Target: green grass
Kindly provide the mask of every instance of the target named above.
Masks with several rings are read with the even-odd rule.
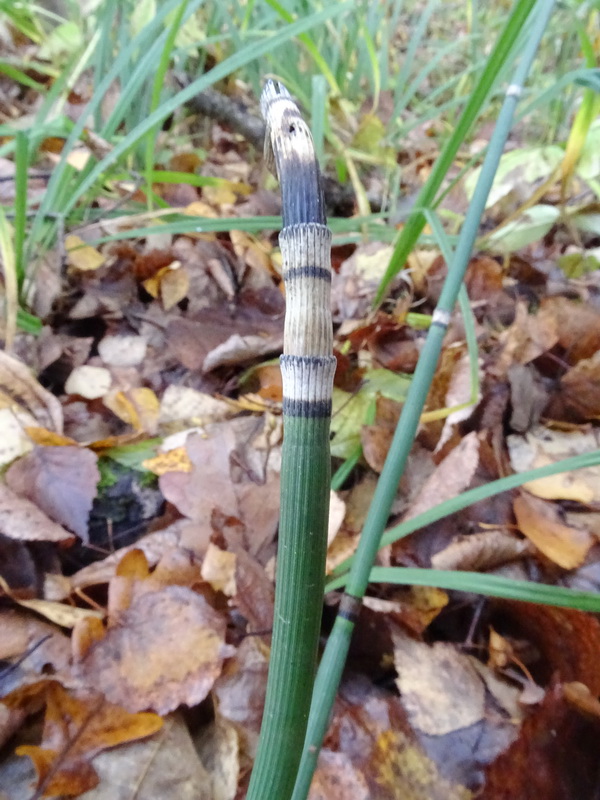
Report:
[[[164,120],[196,92],[234,74],[249,84],[257,94],[266,74],[281,78],[309,109],[315,126],[317,151],[330,166],[335,162],[353,182],[362,216],[370,213],[363,182],[378,152],[353,147],[352,130],[361,105],[367,99],[371,112],[379,112],[384,94],[393,111],[379,146],[402,151],[407,134],[434,120],[447,157],[439,160],[436,176],[416,205],[426,211],[439,204],[445,176],[476,121],[491,118],[497,109],[497,88],[510,66],[510,52],[499,53],[496,65],[486,59],[486,46],[503,24],[504,16],[486,5],[436,0],[394,0],[307,4],[304,0],[265,0],[244,3],[167,0],[139,4],[129,0],[102,0],[90,14],[83,15],[78,3],[68,2],[64,20],[29,0],[2,0],[0,9],[15,28],[45,51],[46,61],[33,56],[19,62],[19,51],[0,59],[0,71],[31,89],[42,88],[42,102],[31,127],[23,129],[30,168],[40,161],[39,143],[48,135],[65,135],[66,145],[39,210],[22,225],[23,199],[26,195],[26,172],[17,174],[17,196],[22,205],[6,210],[17,217],[15,249],[21,291],[24,281],[23,269],[35,270],[36,254],[54,245],[59,227],[67,229],[86,220],[93,201],[107,192],[116,173],[133,172],[145,175],[148,203],[154,202],[150,189],[158,154],[170,151],[169,139],[159,130]],[[581,52],[582,28],[593,26],[587,3],[564,2],[551,24],[560,35],[560,48],[552,37],[543,47],[532,83],[531,98],[541,97],[557,119],[552,135],[567,138],[571,114],[581,90],[568,79],[559,92],[552,87],[579,64],[582,71],[587,59]],[[74,124],[64,116],[65,98],[83,73],[93,75],[93,91],[86,120],[93,119],[96,131],[111,151],[78,173],[68,166],[67,157],[83,136],[84,120]],[[172,67],[196,77],[189,89],[179,90],[165,79]],[[389,183],[384,192],[388,205],[398,199],[399,168],[383,169]],[[540,107],[526,121],[525,133],[548,137],[548,126],[537,132]],[[22,167],[23,142],[18,151],[14,139],[0,149]],[[121,90],[107,117],[102,110],[106,98],[116,84]],[[389,274],[401,268],[406,246],[397,248]],[[37,73],[53,75],[53,82],[44,85],[28,73],[32,66]],[[7,137],[16,130],[5,124],[1,133]],[[210,59],[215,66],[202,75]]]

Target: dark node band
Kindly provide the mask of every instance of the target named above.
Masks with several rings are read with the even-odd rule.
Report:
[[[338,615],[352,623],[355,624],[358,618],[362,604],[362,600],[346,593],[343,593],[338,610]]]
[[[332,405],[331,400],[322,400],[310,401],[283,397],[283,413],[287,416],[307,418],[321,418],[330,417]]]
[[[320,279],[331,282],[331,272],[328,268],[313,266],[302,266],[300,267],[296,267],[286,270],[283,275],[285,281],[291,280],[302,277],[309,278]]]
[[[290,355],[282,355],[280,358],[280,362],[283,367],[301,366],[324,367],[329,367],[336,364],[336,360],[335,356],[312,356]]]

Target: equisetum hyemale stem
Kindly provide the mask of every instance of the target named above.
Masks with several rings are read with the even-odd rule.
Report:
[[[248,800],[286,800],[291,796],[303,746],[315,672],[322,610],[330,484],[329,434],[333,377],[335,369],[330,304],[331,269],[330,260],[331,231],[326,226],[320,173],[310,132],[285,87],[269,80],[262,93],[261,109],[267,125],[265,144],[266,162],[279,176],[282,195],[283,226],[279,239],[282,255],[287,308],[281,369],[283,384],[284,439],[282,458],[281,504],[276,581],[275,612],[266,701],[257,756],[247,796]]]

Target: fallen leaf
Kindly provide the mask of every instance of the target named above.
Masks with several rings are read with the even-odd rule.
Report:
[[[431,561],[433,569],[477,571],[493,569],[506,563],[518,559],[532,550],[529,542],[503,530],[489,530],[458,537],[445,548],[432,556]]]
[[[201,573],[203,578],[217,591],[222,591],[226,596],[233,597],[236,593],[236,558],[235,554],[223,550],[210,543],[206,552],[202,565]]]
[[[188,522],[180,520],[162,530],[147,535],[134,544],[120,549],[109,555],[101,561],[93,563],[81,569],[69,578],[73,589],[84,589],[89,586],[109,583],[126,553],[134,549],[142,550],[150,566],[154,567],[168,550],[175,548],[179,545],[182,527]]]
[[[216,679],[213,690],[217,716],[234,725],[240,738],[242,749],[251,758],[255,757],[264,705],[269,648],[262,643],[258,637],[248,637],[243,640],[233,657],[227,661],[220,676]]]
[[[28,755],[33,762],[38,776],[38,789],[44,797],[61,796],[77,796],[98,784],[98,776],[91,763],[92,758],[101,751],[114,746],[149,736],[160,729],[163,723],[160,717],[152,713],[131,714],[115,705],[108,703],[98,694],[77,695],[69,694],[57,681],[44,681],[38,684],[47,704],[41,745],[22,745],[17,748],[17,755]]]
[[[205,698],[222,668],[223,659],[233,654],[234,650],[224,642],[226,619],[211,607],[203,597],[184,587],[170,586],[158,591],[148,591],[134,596],[129,608],[120,615],[117,623],[108,629],[104,638],[93,645],[79,666],[79,674],[102,692],[110,700],[132,711],[151,708],[161,714],[166,714],[184,703],[192,707]]]
[[[476,431],[466,435],[457,446],[444,458],[424,484],[411,505],[403,520],[409,520],[449,499],[455,497],[469,487],[479,464],[479,440]]]
[[[514,363],[527,364],[554,347],[559,340],[558,325],[555,315],[550,308],[542,309],[535,315],[529,313],[525,303],[521,302],[517,304],[515,320],[512,325],[501,334],[500,338],[503,348],[500,356],[492,369],[493,374],[498,378],[503,378]]]
[[[112,377],[110,373],[106,368],[87,365],[82,365],[74,369],[69,376],[65,384],[65,393],[73,395],[78,395],[87,399],[95,399],[103,397],[109,390],[112,384]]]
[[[67,260],[70,266],[76,270],[83,272],[95,271],[106,262],[106,258],[98,250],[87,244],[78,236],[71,234],[65,237],[64,245],[67,255]]]
[[[92,609],[85,609],[67,605],[52,601],[39,599],[27,600],[15,597],[9,586],[4,579],[0,576],[0,586],[11,599],[23,607],[36,612],[58,625],[62,627],[71,628],[78,622],[84,619],[92,617],[101,619],[103,616],[102,612]]]
[[[69,531],[54,522],[36,505],[28,499],[17,494],[0,482],[0,532],[12,539],[23,541],[71,541],[74,537]]]
[[[538,427],[527,433],[525,437],[513,435],[507,437],[511,465],[515,472],[522,472],[551,464],[563,459],[594,451],[599,447],[595,431],[566,433]],[[584,504],[589,504],[600,501],[600,465],[571,471],[533,480],[524,484],[524,488],[532,494],[545,499],[574,500]]]
[[[163,475],[169,472],[192,472],[193,466],[185,446],[176,447],[165,452],[160,453],[156,456],[142,462],[142,466],[147,470],[159,476]]]
[[[100,479],[97,463],[98,458],[96,454],[89,450],[77,447],[44,447],[36,446],[32,452],[24,456],[11,466],[6,475],[8,486],[22,497],[31,501],[52,518],[74,532],[84,541],[88,542],[88,516],[97,493],[97,485]]]
[[[103,397],[103,404],[124,422],[132,426],[136,431],[146,433],[152,436],[156,434],[159,419],[160,403],[156,395],[149,387],[138,387],[123,391],[111,391]]]
[[[163,305],[167,311],[176,305],[187,296],[190,288],[190,280],[187,271],[181,267],[176,269],[172,266],[163,277],[160,283],[160,293]]]
[[[172,503],[183,514],[191,519],[209,523],[214,508],[218,507],[227,514],[237,514],[237,501],[231,479],[229,455],[235,444],[233,431],[221,426],[210,435],[205,437],[195,434],[187,438],[187,451],[194,468],[191,473],[169,472],[162,475],[159,480],[160,489],[166,500]],[[210,465],[210,472],[206,470],[206,465]]]
[[[196,742],[196,748],[201,760],[209,775],[210,784],[212,791],[211,800],[233,800],[237,796],[240,771],[240,759],[243,754],[240,751],[240,738],[234,725],[219,715],[202,733]]]
[[[98,786],[83,795],[82,800],[161,800],[216,800],[210,786],[210,777],[199,758],[182,714],[177,712],[164,720],[163,726],[151,739],[123,745],[116,749],[104,752],[95,757],[93,764],[100,780]]]
[[[583,359],[592,357],[600,348],[600,313],[591,303],[583,303],[559,296],[543,298],[541,302],[541,310],[555,318],[559,342],[570,364],[574,364]]]
[[[401,700],[389,692],[375,686],[363,677],[354,677],[342,682],[321,756],[325,755],[326,761],[323,785],[319,776],[321,757],[315,777],[316,784],[333,790],[328,752],[343,753],[352,770],[348,767],[349,787],[361,791],[362,783],[359,776],[363,777],[369,789],[367,797],[398,800],[470,800],[472,794],[457,778],[459,753],[450,751],[442,764],[427,752],[426,746],[412,730]],[[464,763],[470,758],[475,761],[476,757],[472,752],[463,759],[463,773],[468,773],[468,766]]]
[[[172,384],[165,391],[161,399],[159,423],[164,424],[178,422],[185,422],[196,425],[203,425],[229,418],[235,413],[227,402],[198,391],[189,387]]]
[[[79,443],[74,439],[40,427],[29,426],[25,429],[26,433],[34,444],[44,446],[73,446],[78,447]]]
[[[565,569],[573,569],[582,564],[589,550],[594,542],[594,538],[588,532],[568,525],[561,521],[557,507],[551,503],[522,491],[514,501],[513,506],[519,529],[546,557]]]
[[[18,418],[18,410],[21,409],[29,414],[40,426],[62,433],[63,428],[63,419],[62,406],[56,397],[42,387],[33,375],[29,368],[16,358],[0,351],[0,407],[7,407],[13,410]],[[36,424],[28,421],[26,424]]]
[[[460,653],[450,644],[439,642],[429,645],[415,640],[395,628],[392,633],[394,648],[394,662],[398,675],[396,682],[401,695],[401,699],[413,726],[424,733],[435,736],[440,736],[471,725],[481,720],[485,714],[485,689],[480,677],[473,667],[468,658]]]
[[[556,675],[562,683],[576,681],[586,684],[594,696],[600,695],[600,674],[597,663],[600,659],[600,622],[592,615],[579,610],[511,601],[501,601],[499,604],[505,614],[505,623],[510,620],[510,630],[515,632],[521,639],[524,635],[534,645],[537,656],[531,667],[535,671],[537,682],[550,683]]]
[[[581,420],[592,420],[600,418],[600,350],[588,359],[582,359],[562,376],[560,383],[560,394],[559,398],[566,406],[569,411],[574,412]]]
[[[98,343],[98,353],[106,365],[118,367],[139,366],[143,361],[146,356],[147,350],[147,342],[145,338],[141,336],[129,335],[107,335]]]

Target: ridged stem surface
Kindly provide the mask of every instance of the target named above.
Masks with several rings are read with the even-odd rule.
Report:
[[[329,434],[333,377],[336,361],[332,354],[332,325],[330,307],[331,268],[330,263],[331,234],[325,223],[319,168],[315,157],[311,134],[285,88],[270,81],[264,89],[260,104],[268,127],[265,145],[267,162],[278,173],[282,192],[283,228],[279,237],[283,260],[283,275],[286,291],[286,314],[282,363],[284,434],[281,475],[281,504],[277,561],[274,622],[266,699],[258,751],[247,796],[248,800],[287,800],[291,797],[304,741],[314,679],[323,600],[330,484]]]

